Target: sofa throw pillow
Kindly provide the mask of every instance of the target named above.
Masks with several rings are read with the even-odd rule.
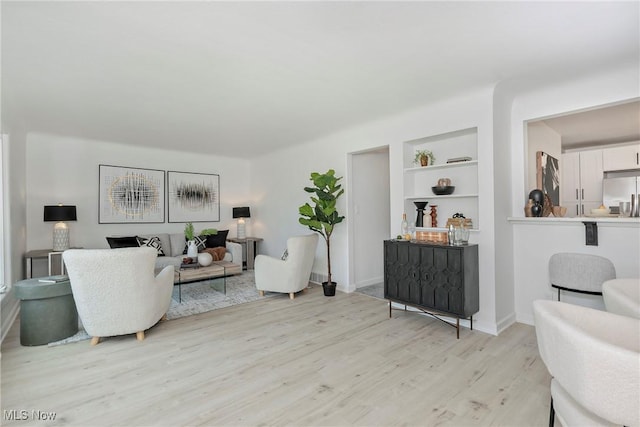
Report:
[[[193,239],[196,245],[198,253],[199,252],[201,252],[206,248],[207,236],[195,236],[194,239]],[[184,249],[183,254],[187,254],[188,244],[188,240],[185,244],[185,248]]]
[[[212,260],[215,261],[220,261],[224,259],[226,252],[226,248],[222,247],[218,247],[214,248],[206,248],[202,251],[208,253],[212,256]]]
[[[152,237],[148,238],[144,237],[137,237],[140,248],[145,246],[155,248],[158,256],[165,256],[160,239],[158,238],[160,237]]]
[[[106,238],[111,249],[121,248],[134,247],[139,247],[137,236],[130,236],[126,237],[106,237]]]
[[[226,241],[229,230],[218,230],[217,234],[213,235],[206,236],[206,247],[209,248],[222,247],[226,247]]]

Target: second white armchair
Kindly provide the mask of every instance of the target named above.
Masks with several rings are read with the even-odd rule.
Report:
[[[308,235],[291,237],[287,241],[287,254],[286,259],[279,259],[263,255],[258,255],[255,260],[255,278],[256,286],[262,296],[267,291],[289,293],[290,298],[294,300],[294,295],[308,286],[317,246],[318,240],[318,234],[312,234]]]

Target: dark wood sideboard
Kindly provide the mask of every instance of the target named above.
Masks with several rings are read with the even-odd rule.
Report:
[[[459,319],[470,319],[473,330],[473,315],[479,311],[478,245],[456,246],[445,244],[414,241],[386,240],[384,244],[384,297],[389,300],[389,314],[391,318],[391,303],[395,302],[416,308],[439,319],[438,314],[456,318],[457,337],[459,338]]]

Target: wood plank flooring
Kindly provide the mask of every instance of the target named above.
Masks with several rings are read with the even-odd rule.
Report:
[[[517,323],[497,337],[464,328],[458,341],[454,329],[426,316],[396,310],[389,320],[387,302],[360,294],[338,294],[333,298],[324,297],[320,287],[311,287],[293,300],[284,295],[161,323],[147,331],[145,341],[137,342],[134,335],[106,338],[93,348],[87,341],[55,347],[20,347],[17,322],[3,343],[1,358],[2,425],[141,426],[223,425],[230,426],[286,425],[301,426],[329,425],[386,426],[472,426],[483,425],[522,426],[547,425],[550,377],[538,354],[534,328]],[[55,412],[54,421],[35,421],[33,411]],[[27,412],[26,420],[15,420],[22,410]]]

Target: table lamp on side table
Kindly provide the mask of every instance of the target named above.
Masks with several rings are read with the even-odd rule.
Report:
[[[234,219],[236,218],[238,219],[237,228],[237,238],[242,239],[246,238],[245,218],[250,218],[250,207],[234,207],[232,211],[232,215]]]
[[[53,251],[63,251],[70,248],[69,229],[65,221],[77,221],[76,206],[58,204],[60,205],[54,205],[44,206],[44,222],[55,222],[53,233]]]

